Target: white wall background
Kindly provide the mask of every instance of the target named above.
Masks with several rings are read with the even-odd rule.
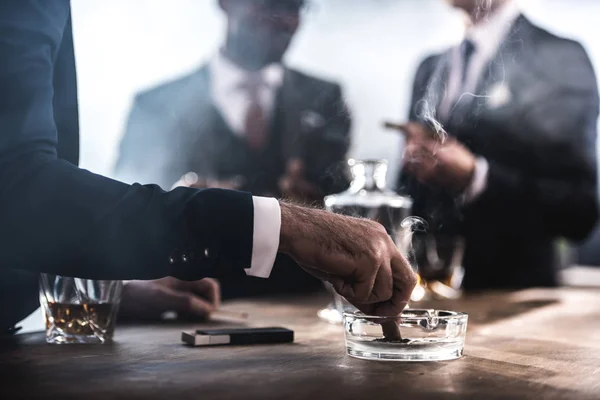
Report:
[[[408,105],[411,81],[418,62],[425,55],[454,43],[461,39],[461,17],[442,0],[313,0],[314,5],[305,16],[303,25],[287,57],[288,64],[314,74],[341,81],[354,116],[354,142],[352,154],[357,157],[384,157],[397,166],[402,143],[399,138],[381,128],[381,121],[386,118],[403,119]],[[133,95],[137,91],[193,69],[213,54],[223,37],[224,20],[214,0],[72,0],[76,50],[78,66],[82,141],[82,166],[99,173],[110,174],[116,155],[117,146]],[[521,0],[525,13],[541,25],[553,31],[583,41],[596,65],[600,67],[600,43],[593,44],[600,33],[597,20],[600,13],[600,0]]]

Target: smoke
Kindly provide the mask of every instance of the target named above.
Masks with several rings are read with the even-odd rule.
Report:
[[[494,4],[499,2],[496,0],[478,0],[477,3],[478,3],[474,11],[473,16],[474,20],[478,21],[488,19],[490,14],[493,9]]]
[[[408,229],[412,233],[420,231],[426,231],[427,229],[427,222],[421,218],[413,216],[409,217],[408,217],[402,221],[401,226],[404,229]]]
[[[424,219],[414,216],[410,216],[403,220],[400,225],[401,231],[401,235],[396,235],[398,241],[397,246],[403,251],[405,256],[415,271],[418,271],[418,265],[416,256],[413,245],[413,234],[416,232],[426,232],[428,229],[428,224]]]
[[[452,100],[456,103],[448,110],[448,114],[451,114],[455,106],[462,101],[465,96],[475,98],[490,97],[486,95],[479,95],[464,91],[457,96],[456,100],[448,99],[448,84],[445,80],[446,65],[450,65],[452,54],[446,54],[441,62],[438,63],[430,79],[423,98],[416,103],[416,113],[419,120],[425,123],[434,134],[441,144],[449,137],[438,115],[437,108],[445,101]],[[489,20],[489,16],[501,2],[500,0],[476,0],[475,8],[470,13],[470,18],[467,24]]]
[[[443,125],[439,120],[437,114],[437,107],[447,94],[447,84],[443,82],[444,76],[444,63],[438,63],[426,90],[424,98],[418,101],[416,105],[418,119],[426,123],[442,144],[447,139],[447,133]]]

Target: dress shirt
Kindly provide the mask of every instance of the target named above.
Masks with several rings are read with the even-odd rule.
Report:
[[[259,101],[266,115],[270,115],[273,109],[277,91],[282,84],[284,72],[283,66],[278,63],[273,63],[257,71],[248,71],[235,64],[219,51],[212,59],[209,64],[210,72],[210,84],[211,96],[214,104],[219,111],[228,125],[235,134],[241,136],[245,135],[245,120],[250,101],[247,87],[253,83],[258,83],[260,87],[259,94]]]

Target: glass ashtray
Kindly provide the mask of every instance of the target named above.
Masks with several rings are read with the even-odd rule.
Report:
[[[403,311],[401,315],[394,317],[369,316],[360,312],[344,313],[344,323],[347,353],[353,357],[371,360],[410,361],[442,361],[460,358],[463,354],[468,318],[468,314],[451,311],[417,309],[408,309]]]

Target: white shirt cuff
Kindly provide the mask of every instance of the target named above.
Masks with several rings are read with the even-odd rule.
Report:
[[[474,201],[482,194],[483,194],[487,187],[488,177],[489,165],[486,159],[482,157],[478,157],[476,161],[474,173],[471,183],[467,189],[464,194],[464,203],[468,204]]]
[[[253,197],[254,211],[253,243],[251,268],[245,270],[246,274],[253,277],[268,278],[272,270],[278,250],[279,246],[281,223],[281,214],[279,202],[275,198],[257,197]]]

